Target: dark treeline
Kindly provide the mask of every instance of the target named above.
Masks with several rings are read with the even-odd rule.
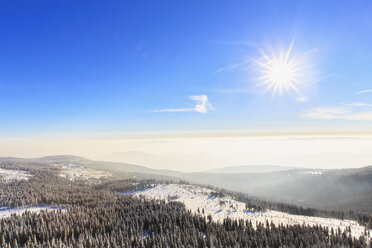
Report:
[[[43,212],[39,214],[33,214],[27,213],[22,216],[14,216],[0,221],[0,247],[62,247],[129,247],[368,247],[364,239],[352,239],[347,232],[342,233],[338,230],[329,230],[320,226],[312,227],[296,225],[292,226],[276,226],[272,224],[258,225],[257,229],[253,228],[251,223],[247,221],[233,221],[226,219],[221,225],[209,221],[204,217],[194,215],[184,209],[183,204],[148,201],[143,199],[136,199],[129,197],[124,197],[104,202],[97,200],[96,206],[86,207],[74,207],[65,212]]]
[[[27,212],[21,216],[16,215],[6,218],[0,219],[0,247],[131,247],[305,247],[369,247],[363,235],[360,239],[351,238],[350,231],[331,230],[318,226],[313,227],[301,225],[289,226],[276,226],[271,223],[259,224],[256,229],[249,221],[234,221],[227,219],[220,223],[211,222],[210,218],[194,214],[184,208],[183,204],[174,202],[152,201],[141,198],[126,196],[120,193],[146,187],[150,187],[159,182],[152,180],[139,181],[135,180],[122,180],[106,181],[99,184],[93,184],[83,181],[69,181],[58,176],[58,167],[48,166],[41,164],[27,164],[17,163],[12,165],[8,164],[0,164],[1,168],[16,169],[24,169],[32,173],[33,177],[27,181],[16,181],[9,183],[0,180],[0,197],[1,205],[18,206],[48,204],[52,205],[69,206],[66,210],[44,211],[37,213]],[[259,207],[260,202],[250,202],[251,206]]]

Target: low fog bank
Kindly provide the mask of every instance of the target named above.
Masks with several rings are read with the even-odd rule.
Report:
[[[6,141],[0,142],[0,156],[9,157],[41,157],[53,154],[73,154],[96,160],[141,165],[154,169],[171,170],[186,172],[201,172],[224,167],[252,165],[269,165],[293,168],[319,168],[323,169],[352,168],[362,167],[372,163],[372,138],[368,136],[348,137],[328,137],[318,136],[294,137],[270,136],[248,137],[242,136],[224,137],[165,137],[119,138],[95,139],[91,138],[79,139],[69,139],[14,141],[10,142]]]

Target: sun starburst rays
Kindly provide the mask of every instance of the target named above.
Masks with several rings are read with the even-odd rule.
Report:
[[[260,74],[261,76],[257,78],[260,82],[257,86],[265,86],[265,93],[272,91],[272,97],[278,94],[282,95],[284,90],[289,91],[294,90],[298,95],[302,95],[298,87],[303,83],[303,72],[302,61],[297,57],[293,56],[292,52],[293,42],[286,52],[281,51],[277,55],[273,50],[270,56],[264,53],[262,53],[261,59],[255,61],[259,68]]]

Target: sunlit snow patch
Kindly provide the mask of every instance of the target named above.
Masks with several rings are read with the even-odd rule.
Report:
[[[364,234],[365,228],[357,223],[356,221],[348,220],[343,220],[331,218],[326,218],[297,215],[292,215],[282,212],[269,210],[264,212],[258,212],[251,209],[247,209],[245,203],[239,202],[229,196],[217,197],[214,195],[212,190],[192,185],[171,184],[169,185],[160,185],[133,194],[139,196],[144,196],[150,199],[159,199],[167,201],[176,201],[184,203],[186,209],[190,210],[194,213],[204,214],[206,216],[211,215],[213,220],[219,222],[226,218],[250,220],[254,226],[258,223],[272,222],[276,225],[282,224],[287,225],[305,224],[311,226],[319,225],[337,230],[339,227],[343,232],[347,227],[351,227],[351,235],[357,238]]]
[[[64,163],[60,164],[52,164],[55,166],[59,167],[60,171],[59,176],[67,179],[71,181],[81,180],[85,180],[96,183],[100,183],[102,179],[107,178],[112,176],[112,174],[107,172],[100,171],[89,169],[87,169],[82,166],[70,163]]]
[[[324,173],[321,171],[307,171],[309,172],[305,172],[304,174],[315,175],[321,175]]]
[[[0,168],[0,178],[1,178],[7,183],[9,183],[13,181],[24,180],[29,180],[32,176],[32,174],[26,171],[17,170],[13,170]]]
[[[0,219],[4,218],[11,217],[12,214],[21,215],[27,211],[28,212],[34,213],[38,213],[41,211],[56,211],[60,209],[61,211],[65,211],[67,208],[67,207],[47,206],[35,206],[31,207],[27,206],[28,207],[0,207]]]

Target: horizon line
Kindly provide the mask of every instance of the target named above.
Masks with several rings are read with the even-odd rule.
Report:
[[[140,131],[128,132],[106,133],[63,133],[17,136],[2,138],[0,139],[0,143],[11,142],[43,141],[49,140],[50,141],[73,140],[100,140],[133,139],[161,139],[168,138],[166,139],[189,138],[229,138],[250,137],[254,138],[261,137],[328,137],[332,138],[337,137],[349,137],[347,138],[353,137],[372,136],[372,131],[336,131],[332,132],[328,131],[312,131],[292,132],[258,131],[254,132],[244,131],[228,131],[216,130],[214,131],[176,131],[154,132]]]

